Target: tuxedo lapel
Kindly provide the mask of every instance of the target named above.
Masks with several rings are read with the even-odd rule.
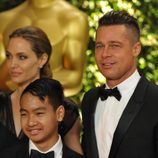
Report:
[[[99,97],[98,92],[98,88],[94,88],[92,89],[86,93],[82,101],[82,106],[81,106],[83,118],[83,128],[82,143],[82,147],[84,151],[85,157],[90,158],[99,158],[98,155],[96,139],[95,133],[94,122],[94,113],[96,108],[96,104]]]
[[[142,77],[139,82],[134,92],[125,109],[121,117],[117,127],[115,131],[111,148],[109,156],[109,158],[115,158],[115,156],[119,147],[119,146],[132,122],[133,121],[140,110],[143,104],[143,100],[148,83],[146,79],[143,77]]]
[[[29,158],[29,144],[27,143],[28,144],[23,144],[20,146],[18,152],[17,150],[16,158]]]
[[[90,142],[91,148],[92,150],[90,151],[92,156],[95,158],[99,158],[97,146],[95,131],[95,124],[94,126],[95,120],[95,112],[97,103],[99,96],[99,88],[97,87],[93,92],[91,95],[91,102],[90,107],[90,111],[89,115],[91,116],[87,116],[90,118],[88,126],[89,131],[90,135],[89,134],[90,138],[89,137],[91,144]]]

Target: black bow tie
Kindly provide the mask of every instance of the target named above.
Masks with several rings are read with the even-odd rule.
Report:
[[[119,102],[121,98],[121,95],[117,87],[113,89],[105,89],[104,87],[100,87],[99,91],[100,97],[102,101],[107,99],[109,95],[110,96],[114,96]]]
[[[30,158],[54,158],[54,151],[53,151],[46,153],[40,153],[39,151],[35,150],[32,149],[31,151]]]

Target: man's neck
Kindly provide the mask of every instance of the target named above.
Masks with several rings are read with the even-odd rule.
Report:
[[[115,87],[119,84],[123,82],[127,79],[133,74],[134,74],[134,73],[137,69],[136,68],[134,69],[133,70],[122,77],[116,80],[109,80],[111,79],[107,80],[107,84],[109,88],[113,89]]]

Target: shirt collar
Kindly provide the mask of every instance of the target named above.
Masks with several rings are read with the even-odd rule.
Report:
[[[138,74],[138,70],[136,70],[131,76],[117,86],[118,88],[122,94],[125,94],[132,89],[136,89],[135,88],[137,85],[141,77],[139,73]]]
[[[62,152],[63,144],[61,138],[60,134],[58,140],[55,145],[50,148],[49,150],[44,152],[39,150],[31,140],[29,140],[29,155],[31,153],[31,149],[37,150],[38,151],[42,153],[46,153],[52,151],[54,151],[55,156],[56,155]]]
[[[138,71],[139,70],[135,70],[135,72],[125,80],[119,84],[118,83],[117,87],[119,90],[121,94],[125,94],[126,93],[132,89],[135,88],[141,77]],[[108,85],[105,86],[108,87]]]

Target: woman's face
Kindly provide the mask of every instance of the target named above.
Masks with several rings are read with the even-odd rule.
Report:
[[[33,51],[29,42],[21,37],[13,37],[15,38],[11,38],[8,44],[6,55],[7,59],[7,63],[9,71],[10,76],[13,82],[20,86],[26,85],[30,83],[32,81],[40,77],[40,68],[42,65],[42,63],[41,58],[37,58],[37,57],[34,51]]]

